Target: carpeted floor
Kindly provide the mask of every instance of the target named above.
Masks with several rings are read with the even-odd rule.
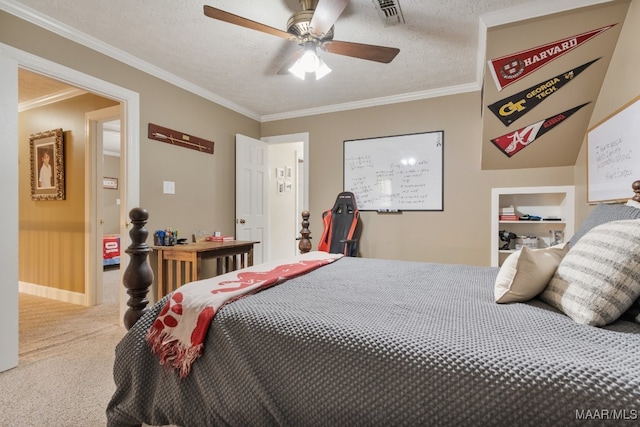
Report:
[[[106,422],[105,408],[115,389],[112,377],[112,370],[115,346],[126,332],[119,324],[118,295],[120,287],[120,271],[116,269],[104,272],[104,304],[92,308],[59,302],[23,294],[19,298],[19,367],[0,373],[0,427],[43,427],[47,426],[82,427],[104,426]]]

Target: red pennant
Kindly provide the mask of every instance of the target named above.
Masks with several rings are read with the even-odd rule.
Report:
[[[524,77],[555,59],[574,49],[617,24],[613,24],[592,31],[567,38],[551,43],[513,54],[490,60],[489,66],[498,90],[502,89]]]

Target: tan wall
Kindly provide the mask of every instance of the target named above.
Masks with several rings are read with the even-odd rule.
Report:
[[[440,130],[444,130],[444,212],[406,212],[401,215],[388,215],[366,212],[361,213],[363,225],[360,252],[365,257],[402,259],[437,262],[490,265],[490,203],[492,187],[551,185],[573,185],[573,167],[543,168],[516,170],[480,171],[481,131],[480,92],[459,95],[287,120],[263,123],[262,136],[270,136],[308,131],[310,136],[309,148],[311,233],[317,240],[322,233],[321,213],[332,206],[336,196],[343,188],[342,156],[344,140]]]
[[[84,292],[85,184],[85,113],[115,105],[114,101],[89,94],[19,113],[19,281],[81,293]],[[55,201],[31,201],[30,172],[30,149],[29,138],[31,134],[50,130],[62,127],[64,135],[65,200]]]
[[[616,48],[612,58],[589,124],[589,128],[594,126],[640,95],[640,78],[638,78],[638,69],[640,69],[640,29],[640,1],[631,1]],[[587,190],[586,186],[587,180],[586,137],[576,163],[575,172],[576,194],[576,224],[580,224],[587,216],[593,207],[586,204]],[[634,195],[629,186],[629,196]],[[637,175],[634,179],[640,179]]]

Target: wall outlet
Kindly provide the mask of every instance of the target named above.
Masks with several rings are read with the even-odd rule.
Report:
[[[163,193],[166,194],[175,194],[175,182],[171,181],[163,181]]]

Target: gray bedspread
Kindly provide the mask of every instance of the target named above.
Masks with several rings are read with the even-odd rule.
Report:
[[[640,325],[622,320],[602,329],[581,325],[539,301],[502,305],[493,302],[493,285],[498,268],[352,258],[344,258],[328,266],[225,306],[211,324],[203,356],[195,362],[189,376],[181,381],[177,373],[160,367],[143,338],[161,306],[155,305],[117,345],[114,377],[117,389],[107,409],[109,427],[141,424],[187,426],[426,426],[563,426],[583,424],[586,418],[594,425],[619,424],[621,419],[638,420],[640,408]]]

